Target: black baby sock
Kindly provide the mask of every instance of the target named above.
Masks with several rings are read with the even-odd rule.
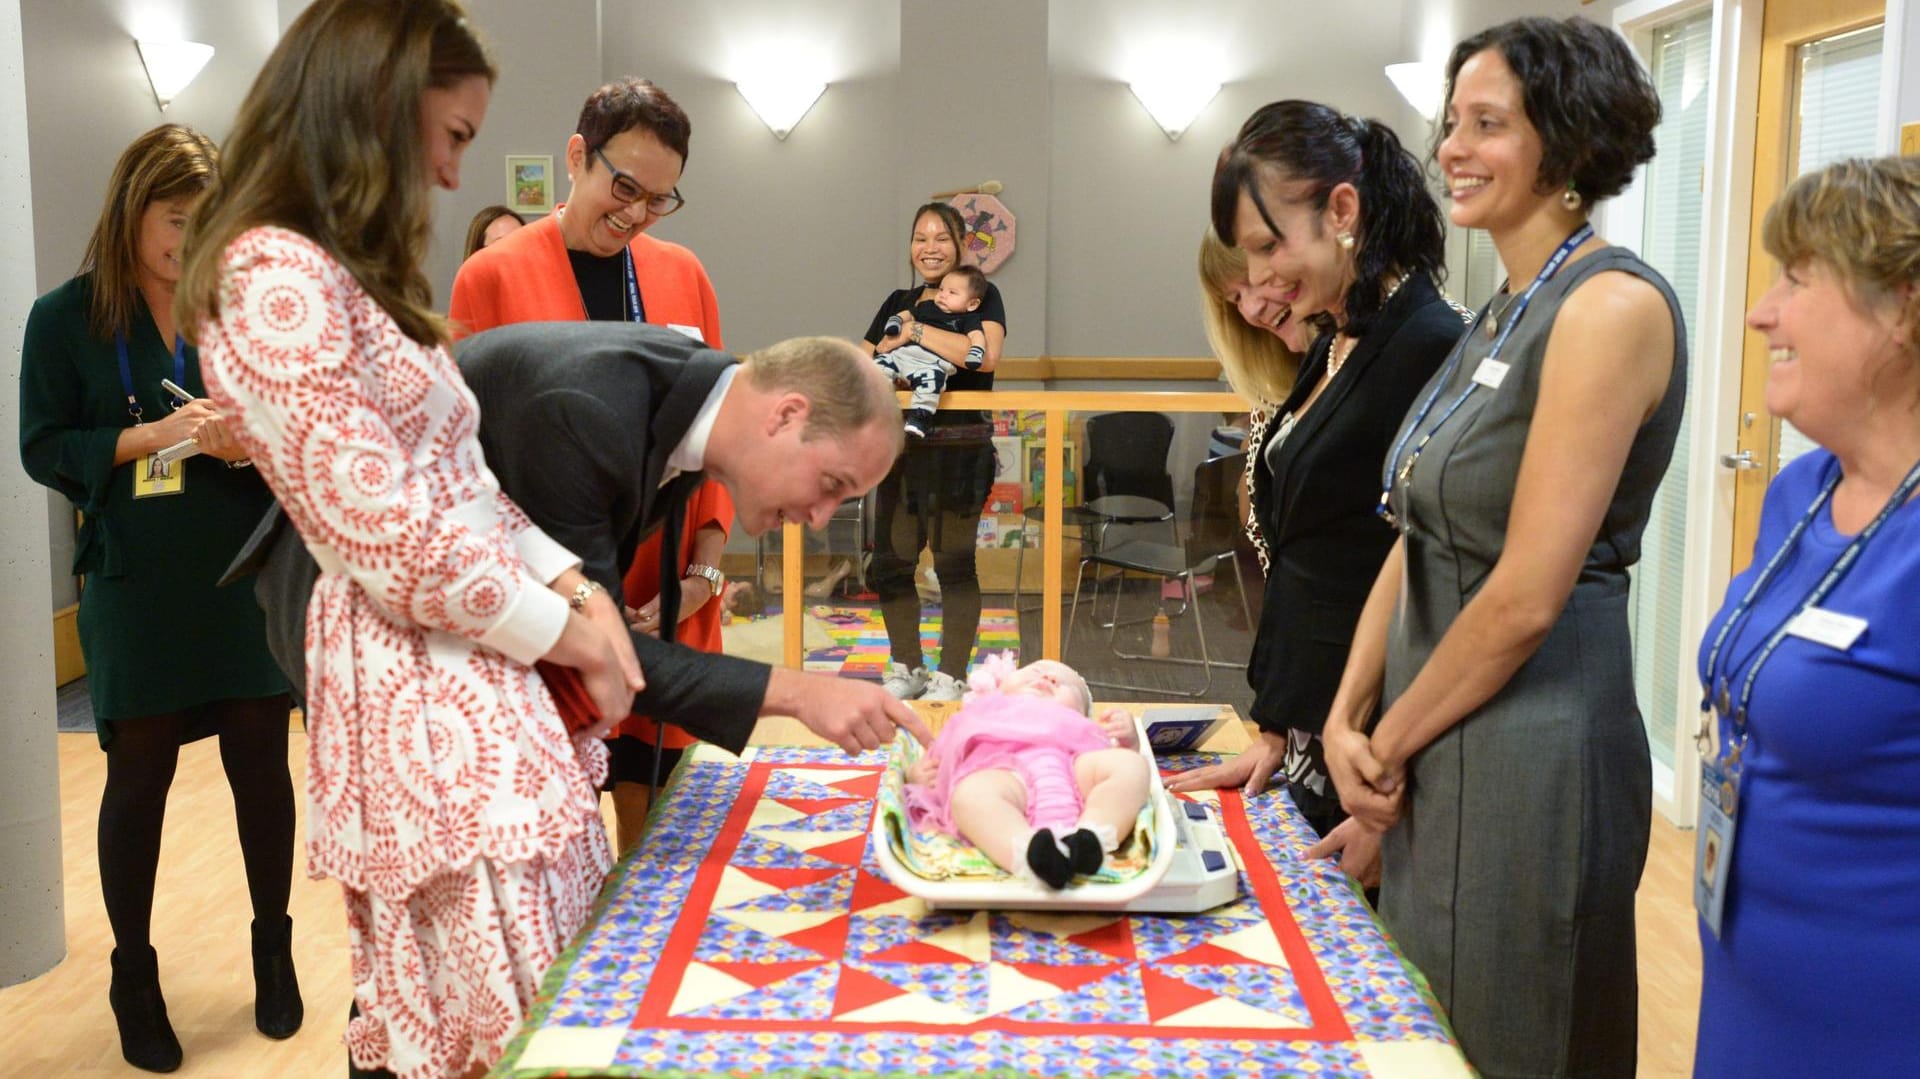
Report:
[[[1035,831],[1030,841],[1026,854],[1027,864],[1037,878],[1053,889],[1063,888],[1072,879],[1074,867],[1067,854],[1062,850],[1051,831],[1043,828]]]

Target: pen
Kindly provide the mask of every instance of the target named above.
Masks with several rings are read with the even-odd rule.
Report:
[[[161,382],[162,388],[175,398],[183,403],[195,400],[195,396],[168,379],[162,377]]]

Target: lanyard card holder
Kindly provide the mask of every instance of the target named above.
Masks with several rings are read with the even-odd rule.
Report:
[[[1739,779],[1723,769],[1719,761],[1702,761],[1693,894],[1695,908],[1716,940],[1720,939],[1723,914],[1735,838]]]

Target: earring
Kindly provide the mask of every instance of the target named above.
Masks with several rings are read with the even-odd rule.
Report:
[[[1580,210],[1584,201],[1579,192],[1575,189],[1572,181],[1570,179],[1561,199],[1564,208],[1571,212],[1576,212]]]
[[[1355,243],[1355,237],[1350,233],[1346,232],[1342,232],[1337,235],[1337,240],[1342,249],[1346,251],[1353,250]]]

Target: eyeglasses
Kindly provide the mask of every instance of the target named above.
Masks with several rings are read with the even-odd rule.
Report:
[[[647,191],[632,175],[617,168],[606,156],[603,149],[596,149],[594,153],[612,174],[610,188],[614,197],[624,203],[644,203],[646,211],[656,217],[664,217],[672,214],[682,208],[685,201],[676,188],[668,194],[654,194]]]

